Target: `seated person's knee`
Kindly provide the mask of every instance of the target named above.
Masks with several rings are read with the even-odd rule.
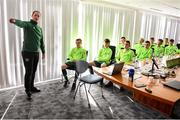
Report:
[[[64,63],[61,67],[61,69],[66,69],[68,66],[65,64]]]

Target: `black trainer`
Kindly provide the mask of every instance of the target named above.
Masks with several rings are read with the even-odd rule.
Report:
[[[31,100],[31,95],[32,95],[30,91],[25,91],[27,95],[28,98],[26,99]]]
[[[33,93],[41,92],[41,90],[40,90],[35,87],[34,86],[31,90],[32,94]]]
[[[113,87],[113,83],[110,81],[104,86],[107,87]]]

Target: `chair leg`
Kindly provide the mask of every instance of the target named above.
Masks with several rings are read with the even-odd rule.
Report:
[[[77,87],[73,98],[75,99],[77,91],[79,88],[80,82],[79,82]]]
[[[90,92],[91,84],[90,84],[88,92]]]
[[[90,105],[88,95],[85,83],[84,85],[84,89],[85,87],[86,96],[88,101],[88,105],[90,109]]]
[[[101,86],[101,88],[102,98],[104,98],[103,90],[103,86]]]

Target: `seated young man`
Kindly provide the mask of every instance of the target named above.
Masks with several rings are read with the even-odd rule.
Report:
[[[76,68],[76,64],[75,62],[79,60],[83,60],[85,61],[87,57],[86,52],[86,50],[85,49],[81,47],[82,41],[81,39],[76,39],[76,47],[72,49],[68,57],[69,59],[66,63],[61,66],[62,72],[65,79],[64,87],[67,87],[68,80],[66,68],[67,69],[75,70]],[[77,75],[75,73],[75,79],[73,85],[75,88],[75,84],[77,83],[75,83],[77,79]]]
[[[143,48],[144,38],[141,38],[139,41],[139,43],[135,44],[134,48],[135,48],[137,56],[139,56],[140,53],[142,48]]]
[[[93,71],[92,66],[101,67],[106,67],[110,62],[110,61],[112,54],[112,50],[109,48],[110,44],[110,40],[109,39],[105,39],[104,41],[104,45],[103,48],[100,49],[98,55],[97,59],[93,61],[89,62],[90,68],[89,66],[91,74],[93,74]]]
[[[148,58],[149,60],[152,56],[152,49],[150,47],[150,42],[149,41],[145,41],[144,47],[142,49],[138,57],[139,60],[143,60]]]
[[[169,44],[170,45],[165,48],[165,55],[172,55],[180,53],[176,45],[174,45],[174,40],[172,39],[170,39]]]
[[[124,49],[124,45],[126,41],[126,38],[125,37],[121,37],[121,40],[120,38],[119,43],[116,47],[117,54],[123,47]]]
[[[154,48],[154,56],[157,57],[163,57],[165,48],[163,45],[163,40],[162,39],[158,39],[158,43],[157,44]]]
[[[133,51],[131,50],[130,45],[130,41],[126,41],[124,47],[125,48],[120,51],[119,50],[119,54],[118,52],[116,56],[116,60],[117,64],[119,62],[125,62],[125,64],[127,64],[133,62],[133,57],[135,56]]]
[[[124,49],[123,49],[116,54],[116,63],[123,62],[125,62],[125,64],[132,63],[133,62],[133,58],[135,55],[133,51],[131,50],[130,45],[130,41],[126,41],[124,45]],[[110,80],[108,83],[109,84],[104,85],[107,87],[109,87],[113,86],[113,84]],[[122,90],[123,90],[122,86],[121,89]]]
[[[155,41],[154,37],[151,37],[150,40],[150,48],[154,48],[156,45],[157,44],[153,42]]]
[[[169,40],[170,39],[166,38],[165,37],[163,46],[166,47],[169,45]]]

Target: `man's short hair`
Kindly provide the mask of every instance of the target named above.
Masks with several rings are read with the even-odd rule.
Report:
[[[128,40],[125,42],[128,43],[130,46],[130,41]]]
[[[106,43],[110,43],[110,40],[106,38],[104,41]]]
[[[163,42],[163,39],[158,39],[158,41]]]
[[[40,13],[40,11],[36,10],[35,9],[32,13],[32,15],[37,12]]]
[[[149,38],[152,40],[154,40],[154,37]]]
[[[170,42],[174,43],[174,39],[170,39]]]
[[[151,42],[147,40],[147,41],[144,42],[150,44],[150,43]]]
[[[78,38],[78,39],[75,40],[78,41],[82,42],[82,39]]]
[[[121,37],[121,39],[127,39],[125,37]]]
[[[167,38],[165,38],[165,40],[170,40]]]

